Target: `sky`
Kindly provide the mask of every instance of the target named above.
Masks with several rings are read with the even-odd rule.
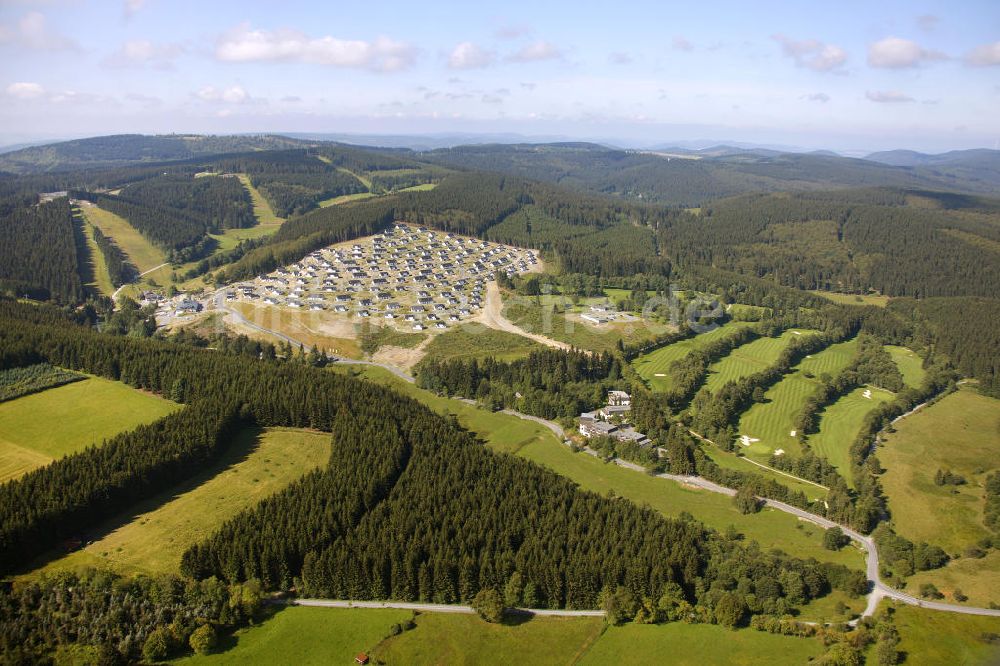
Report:
[[[0,0],[0,143],[131,132],[152,133],[324,132],[383,134],[509,133],[597,140],[641,147],[710,140],[859,152],[903,148],[934,152],[975,147],[1000,148],[1000,0],[787,2],[631,1],[392,2],[169,0]]]

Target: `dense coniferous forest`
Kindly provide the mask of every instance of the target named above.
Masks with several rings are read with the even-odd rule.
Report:
[[[207,231],[216,233],[225,229],[250,227],[256,224],[249,195],[237,178],[172,176],[168,175],[143,180],[123,187],[118,196],[122,199],[158,210],[176,209],[201,223]]]
[[[61,366],[93,372],[178,399],[188,404],[181,412],[45,467],[0,488],[0,562],[6,571],[108,516],[183,479],[221,451],[240,422],[318,428],[335,432],[330,465],[226,524],[217,535],[184,555],[184,571],[199,578],[213,574],[235,582],[258,576],[268,588],[283,587],[298,575],[316,591],[348,591],[367,597],[471,599],[480,589],[501,585],[517,570],[535,587],[540,603],[555,606],[594,606],[602,589],[626,585],[635,595],[658,598],[668,583],[678,583],[688,601],[712,607],[725,591],[711,582],[718,576],[748,578],[759,594],[745,603],[773,612],[793,603],[777,587],[764,594],[764,582],[789,569],[812,581],[807,598],[819,596],[846,579],[834,568],[777,557],[750,565],[742,546],[706,532],[699,523],[663,519],[654,512],[577,490],[570,482],[519,459],[493,454],[446,418],[383,387],[296,364],[280,364],[192,350],[169,343],[103,335],[59,321],[59,316],[7,301],[0,326],[0,362],[4,367],[46,360]],[[385,544],[360,558],[352,543]],[[594,540],[573,524],[586,520],[587,534],[606,533],[617,537]],[[468,538],[455,539],[451,525],[468,529]],[[412,533],[415,539],[397,540],[399,529]]]
[[[78,303],[83,298],[77,240],[74,228],[73,214],[67,199],[63,198],[44,203],[37,203],[37,197],[32,201],[26,202],[22,200],[4,205],[5,212],[0,216],[0,291],[16,295],[65,303]]]

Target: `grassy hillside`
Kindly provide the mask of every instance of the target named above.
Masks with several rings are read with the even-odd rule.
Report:
[[[112,238],[140,273],[147,273],[145,280],[152,279],[160,284],[168,284],[172,268],[168,265],[151,272],[148,272],[166,262],[166,254],[154,245],[123,218],[95,205],[82,205],[81,210],[89,223],[95,225],[107,236]]]
[[[68,454],[76,452],[140,425],[153,422],[179,408],[175,403],[131,388],[118,382],[94,377],[9,401],[0,403],[0,481],[10,480]]]
[[[987,473],[997,468],[1000,460],[1000,399],[983,397],[967,386],[904,419],[896,425],[896,432],[885,436],[878,453],[885,471],[882,481],[894,525],[899,533],[913,540],[922,540],[941,545],[950,553],[959,552],[988,533],[982,521],[983,497],[981,485]],[[933,481],[938,469],[946,469],[965,477],[967,484],[958,486],[938,486]]]
[[[454,328],[433,338],[426,348],[426,358],[440,361],[453,360],[481,359],[492,357],[506,361],[524,357],[533,351],[544,349],[542,345],[522,336],[473,324]]]
[[[330,454],[330,434],[294,429],[244,430],[218,462],[181,486],[132,508],[126,515],[115,517],[96,531],[99,535],[84,548],[47,564],[42,572],[82,566],[106,566],[123,573],[178,573],[181,555],[188,547],[212,533],[225,521],[281,489],[307,472],[325,464]]]
[[[992,666],[1000,662],[1000,644],[987,642],[983,638],[985,634],[1000,634],[1000,618],[972,616],[926,610],[900,604],[895,608],[894,617],[901,639],[898,649],[908,655],[906,663],[919,664],[929,666],[951,666],[959,664],[966,666]]]
[[[793,338],[803,335],[808,335],[813,332],[803,329],[786,330],[777,338],[763,337],[741,346],[737,348],[724,358],[710,365],[706,385],[710,391],[716,391],[729,381],[735,381],[765,369],[774,363]]]
[[[357,373],[365,377],[385,383],[419,400],[440,413],[455,414],[460,424],[485,440],[495,450],[515,454],[547,467],[588,489],[603,494],[614,493],[640,505],[647,504],[667,516],[675,517],[686,511],[720,532],[732,525],[748,539],[757,540],[764,549],[779,548],[793,555],[841,563],[859,569],[863,568],[863,557],[853,546],[834,553],[822,547],[822,530],[781,512],[768,509],[753,515],[740,514],[728,497],[653,477],[605,463],[585,453],[574,453],[564,445],[544,426],[506,414],[489,412],[456,400],[440,397],[404,382],[380,367],[334,366],[336,371]]]
[[[919,386],[925,377],[926,373],[922,366],[923,360],[914,352],[904,347],[896,346],[886,346],[885,349],[889,352],[900,371],[907,386],[914,387]]]
[[[416,628],[386,640],[373,651],[374,658],[388,665],[456,664],[558,664],[571,663],[587,650],[602,633],[605,624],[603,618],[562,618],[538,617],[525,621],[506,624],[490,624],[473,615],[432,614],[420,614],[416,620]]]
[[[765,402],[755,404],[741,416],[738,432],[759,440],[744,449],[745,453],[763,462],[777,450],[783,450],[787,455],[798,456],[801,452],[798,438],[791,435],[796,418],[810,396],[814,394],[820,384],[818,377],[824,374],[835,376],[850,364],[857,347],[857,340],[850,340],[827,348],[802,360],[795,369],[765,393]],[[773,349],[775,340],[763,338],[734,351],[735,354],[756,344],[765,351]],[[773,343],[765,346],[766,341]]]
[[[389,634],[391,627],[412,617],[412,611],[385,609],[349,609],[291,607],[278,610],[260,625],[241,630],[230,641],[224,641],[216,653],[208,656],[193,656],[172,662],[186,666],[210,665],[277,664],[281,663],[305,666],[315,664],[350,664],[358,653],[370,650]]]
[[[842,475],[851,483],[849,474],[850,460],[849,450],[862,426],[866,415],[880,404],[893,399],[893,394],[887,391],[871,388],[871,398],[865,398],[864,394],[867,388],[858,388],[843,396],[820,413],[819,430],[810,436],[808,440],[810,446],[816,454],[824,457],[841,471]]]
[[[823,643],[817,639],[780,636],[749,630],[733,631],[714,625],[671,623],[664,625],[638,625],[630,624],[619,627],[610,627],[580,661],[581,665],[600,665],[626,663],[644,664],[661,663],[696,666],[709,665],[755,665],[759,664],[780,665],[803,664],[823,653]]]
[[[671,387],[671,378],[669,372],[670,365],[694,350],[699,349],[707,343],[730,334],[737,327],[750,325],[749,322],[729,322],[724,325],[707,332],[660,348],[647,354],[640,356],[633,361],[633,365],[638,373],[654,391],[668,391]]]

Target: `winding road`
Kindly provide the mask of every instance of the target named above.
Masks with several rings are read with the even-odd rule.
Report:
[[[365,608],[370,609],[387,608],[442,613],[471,614],[477,613],[473,607],[464,605],[416,603],[385,601],[362,601],[318,599],[294,599],[284,602],[290,605],[319,607],[342,608]],[[575,617],[602,617],[606,614],[600,610],[576,610],[513,608],[510,612],[542,616]]]
[[[866,554],[866,576],[871,585],[871,590],[867,596],[867,605],[861,617],[873,616],[880,601],[885,597],[911,605],[934,610],[972,615],[1000,617],[1000,610],[957,605],[921,599],[886,585],[880,578],[878,552],[873,539],[858,532],[826,518],[780,501],[766,498],[760,498],[765,506],[779,510],[827,529],[837,526],[843,530],[844,534],[863,548]],[[737,491],[698,476],[680,475],[661,473],[657,477],[733,497]],[[564,428],[553,422],[511,410],[503,410],[505,413],[545,425],[565,442]],[[614,463],[621,467],[646,474],[646,468],[632,462],[615,458]],[[598,452],[586,446],[583,451],[598,457]]]
[[[972,615],[1000,617],[1000,610],[957,605],[921,599],[886,585],[880,578],[878,552],[873,539],[828,519],[777,500],[760,498],[765,505],[810,522],[825,529],[837,526],[853,541],[859,544],[866,552],[866,575],[871,585],[862,617],[872,616],[883,597],[911,605],[934,610]],[[405,608],[438,612],[475,613],[471,607],[447,605],[300,599],[290,602],[299,605],[375,608]],[[247,319],[240,312],[226,305],[223,292],[215,294],[215,307],[232,316],[240,323],[260,332],[273,336],[299,347],[301,342],[279,332],[265,328]],[[727,496],[735,496],[736,490],[717,484],[702,477],[661,473],[657,477]],[[565,430],[556,422],[504,408],[503,413],[540,424],[550,430],[562,443],[567,443]],[[337,357],[330,357],[339,363],[376,366],[384,369],[408,383],[415,383],[414,377],[394,366],[368,361]],[[602,615],[602,611],[559,611],[525,610],[534,614],[577,616],[586,615]],[[613,461],[621,467],[646,474],[646,469],[640,465],[617,458]],[[531,338],[542,337],[526,334],[514,325],[514,332]],[[595,456],[600,456],[595,450],[585,446],[584,451]],[[469,404],[476,404],[471,400],[459,399]],[[549,345],[555,341],[545,339]],[[909,412],[917,411],[922,405]]]

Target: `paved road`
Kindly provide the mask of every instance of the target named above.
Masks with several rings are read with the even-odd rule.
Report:
[[[164,263],[160,265],[139,274],[138,277],[141,277],[158,269],[169,265],[169,263]],[[134,283],[129,283],[119,286],[111,297],[114,302],[121,290]]]
[[[289,605],[320,607],[345,608],[386,608],[410,610],[425,612],[471,614],[476,612],[471,606],[444,604],[432,604],[386,601],[364,601],[313,599],[295,599],[287,601]],[[605,613],[600,610],[525,609],[509,609],[513,612],[543,616],[578,617],[603,617]]]
[[[760,498],[766,506],[779,510],[815,524],[825,529],[837,526],[842,529],[845,535],[860,545],[866,551],[866,575],[871,585],[871,590],[867,598],[867,606],[861,617],[872,616],[881,600],[887,598],[918,607],[949,612],[974,615],[1000,617],[1000,610],[965,606],[925,600],[918,598],[889,586],[881,581],[879,569],[879,557],[874,541],[869,537],[826,518],[780,501],[766,498]],[[698,476],[677,475],[662,473],[657,477],[700,488],[708,491],[731,496],[736,495],[736,490],[718,484]],[[510,410],[503,412],[544,424],[563,439],[563,429],[556,423]],[[614,463],[621,467],[639,472],[646,473],[646,468],[632,462],[615,458]],[[585,446],[584,451],[595,456],[600,455],[594,450]]]

